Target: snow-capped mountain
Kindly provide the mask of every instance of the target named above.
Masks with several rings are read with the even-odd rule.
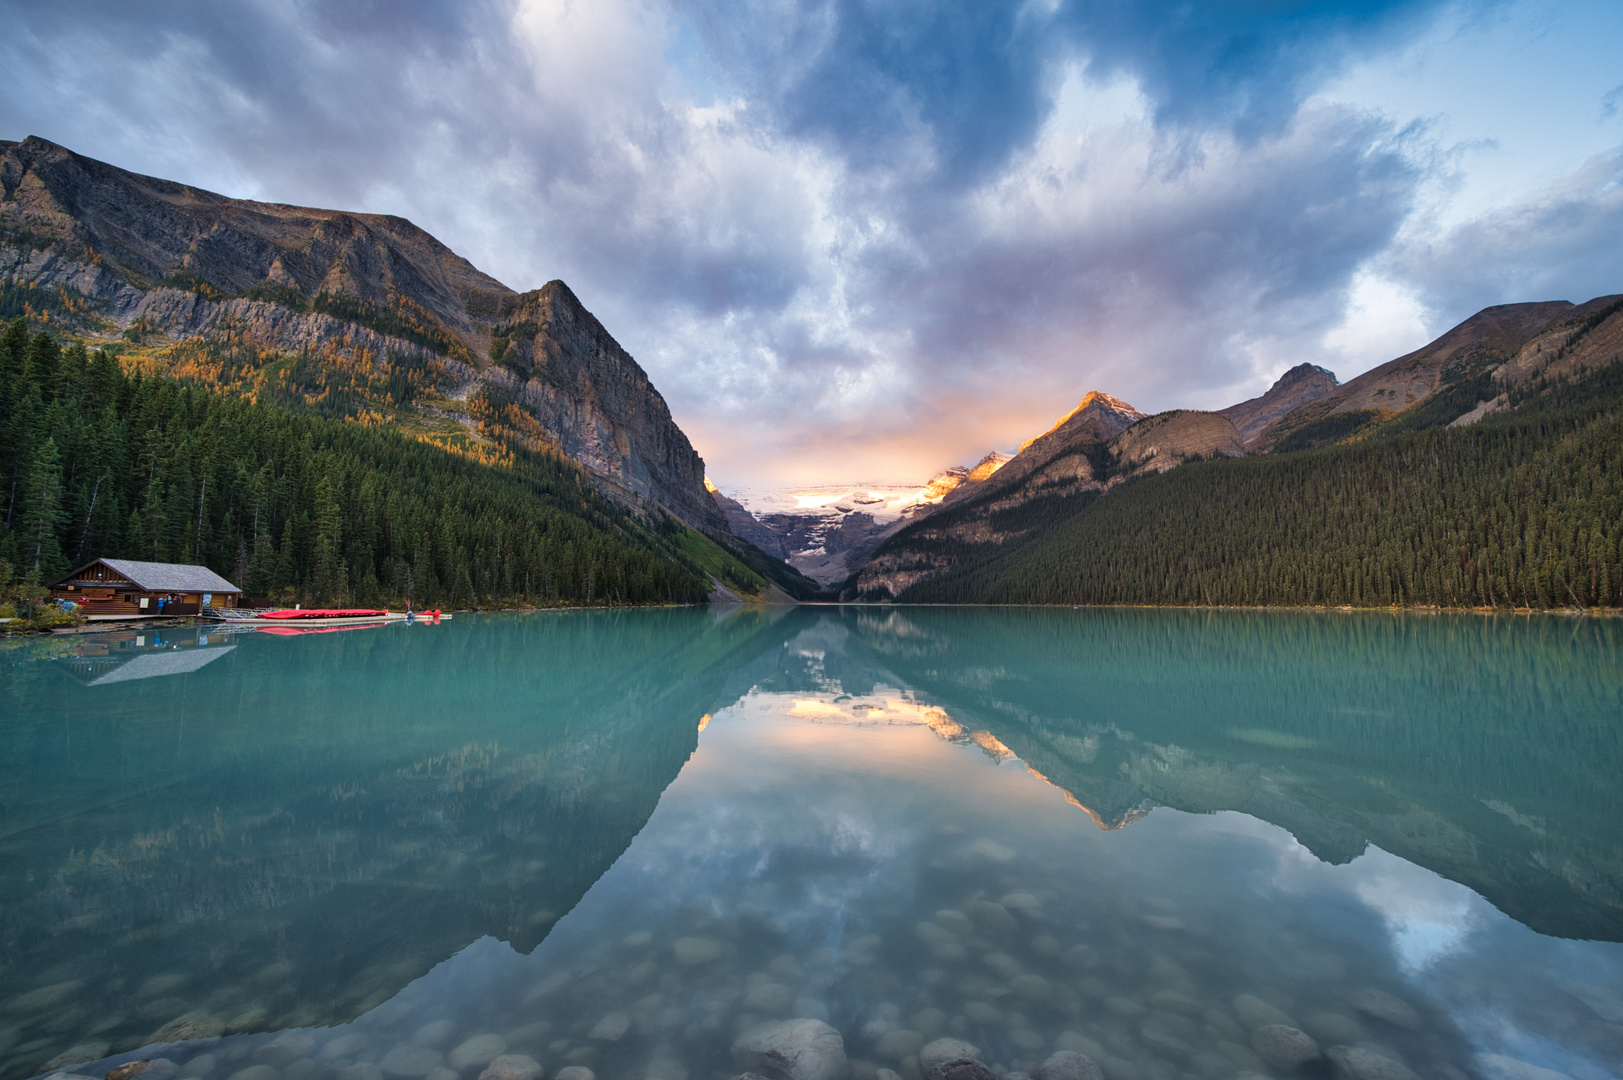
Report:
[[[935,508],[950,492],[987,478],[1013,456],[994,451],[973,466],[955,466],[922,483],[843,483],[781,487],[748,487],[712,489],[735,533],[785,561],[821,584],[842,582],[886,536]]]

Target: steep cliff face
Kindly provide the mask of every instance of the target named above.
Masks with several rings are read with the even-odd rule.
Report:
[[[704,486],[704,463],[672,419],[668,407],[643,371],[562,281],[553,280],[540,289],[510,298],[501,305],[501,326],[509,343],[502,361],[511,370],[527,377],[518,389],[520,402],[557,438],[562,451],[627,495],[663,506],[677,516],[711,534],[728,533],[727,519]]]
[[[134,345],[159,370],[191,343],[247,349],[250,365],[295,353],[322,364],[375,373],[380,386],[400,364],[414,371],[429,395],[420,401],[358,399],[358,405],[406,426],[438,425],[436,438],[499,444],[510,435],[545,444],[575,461],[603,493],[636,510],[658,506],[714,537],[730,537],[726,516],[704,488],[704,465],[646,374],[561,281],[521,295],[482,272],[404,218],[237,200],[166,180],[137,175],[33,137],[0,145],[0,282],[76,337]],[[525,413],[515,421],[506,408],[514,403]]]

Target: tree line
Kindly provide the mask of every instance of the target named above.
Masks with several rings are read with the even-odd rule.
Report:
[[[62,343],[18,318],[0,334],[0,558],[17,577],[49,582],[98,556],[207,565],[252,595],[282,602],[384,604],[450,607],[511,604],[681,603],[702,601],[710,590],[704,560],[738,582],[752,583],[756,576],[674,519],[638,520],[586,487],[576,467],[555,455],[517,448],[510,464],[497,468],[423,443],[401,432],[208,392],[168,378],[127,373],[115,354]]]

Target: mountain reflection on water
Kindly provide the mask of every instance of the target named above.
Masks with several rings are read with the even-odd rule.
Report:
[[[1398,990],[1462,931],[1437,911],[1478,903],[1417,879],[1418,866],[1468,888],[1540,936],[1623,941],[1623,626],[1595,620],[1019,609],[684,610],[465,617],[449,624],[286,639],[193,632],[107,658],[91,638],[30,643],[0,655],[0,693],[9,717],[0,808],[0,1052],[7,1078],[59,1067],[100,1077],[106,1060],[148,1043],[356,1022],[354,1047],[270,1053],[238,1038],[169,1052],[201,1080],[272,1062],[293,1080],[386,1058],[389,1028],[448,1013],[447,995],[548,1068],[593,1063],[607,1076],[725,1071],[735,1025],[768,1016],[759,987],[781,988],[782,1012],[830,1019],[855,1059],[883,1059],[879,1039],[940,1005],[944,1034],[973,1035],[1004,1068],[1074,1035],[1146,1080],[1231,1074],[1182,1034],[1157,1050],[1142,1003],[1109,981],[1110,971],[1162,971],[1159,993],[1228,998],[1262,986],[1320,1019],[1325,1045],[1353,1020],[1310,1003],[1289,976]],[[1440,989],[1424,1034],[1372,1031],[1422,1070],[1508,1047],[1587,1080],[1623,1043],[1616,946],[1553,942],[1496,928],[1496,955],[1570,967],[1571,1001],[1485,998],[1471,1006],[1519,1035],[1489,1047]],[[1027,945],[980,943],[1003,984],[955,973],[952,949],[913,958],[915,921],[1005,894],[1022,920],[1068,909],[1126,942],[1064,945],[1094,956],[1073,990],[1042,964],[1058,928]],[[634,926],[660,942],[724,942],[710,963],[591,975]],[[1231,810],[1285,829],[1312,854],[1286,893],[1264,903],[1246,876],[1283,849],[1243,818],[1149,815],[1156,805],[1203,816]],[[1252,971],[1247,934],[1295,942],[1285,973]],[[1053,1002],[1015,1006],[1021,976],[1053,979]],[[1373,875],[1414,902],[1353,903]],[[1385,960],[1369,944],[1381,918],[1404,924]],[[1291,891],[1333,890],[1298,912]],[[1051,834],[1049,866],[1023,847]],[[1202,918],[1217,918],[1218,938],[1192,940]],[[1110,1015],[1088,1028],[1088,994]],[[1358,886],[1332,869],[1357,858]],[[1314,924],[1341,909],[1348,931]]]

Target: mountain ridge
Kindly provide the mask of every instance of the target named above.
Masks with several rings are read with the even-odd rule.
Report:
[[[844,599],[974,602],[1159,603],[1357,602],[1558,606],[1616,605],[1623,574],[1611,524],[1589,524],[1605,516],[1616,420],[1623,398],[1623,297],[1608,295],[1579,304],[1562,301],[1486,308],[1425,346],[1338,387],[1331,372],[1305,363],[1289,370],[1263,395],[1216,413],[1175,410],[1135,421],[1107,440],[1055,437],[1062,423],[1033,441],[987,485],[890,536],[840,591]],[[1481,436],[1464,458],[1427,433],[1473,426],[1498,413],[1517,413]],[[1403,544],[1434,545],[1461,529],[1471,533],[1449,541],[1451,553],[1415,550],[1416,563],[1399,570]],[[1518,541],[1505,530],[1525,516],[1556,535]],[[1479,456],[1540,480],[1493,477],[1468,465]],[[1146,479],[1195,460],[1208,464],[1170,484]],[[1277,536],[1269,530],[1311,503],[1318,509]],[[1349,567],[1321,580],[1319,565],[1349,559]],[[1401,407],[1358,408],[1385,397]],[[1493,506],[1464,508],[1471,497],[1493,500]],[[1425,456],[1399,466],[1407,452]],[[1311,539],[1326,551],[1302,550]]]

